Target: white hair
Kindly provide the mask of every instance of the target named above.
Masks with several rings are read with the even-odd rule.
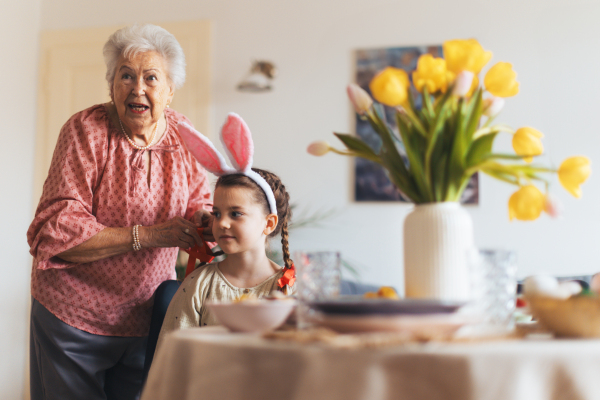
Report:
[[[104,60],[107,68],[106,75],[106,79],[112,92],[117,63],[121,55],[127,58],[135,57],[137,54],[150,51],[156,51],[165,59],[168,67],[167,75],[172,84],[176,89],[181,87],[185,81],[185,57],[182,49],[180,45],[173,35],[163,28],[152,24],[136,25],[126,27],[118,30],[111,35],[104,46],[103,51]]]

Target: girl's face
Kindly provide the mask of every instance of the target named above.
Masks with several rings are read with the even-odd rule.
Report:
[[[249,189],[242,187],[218,187],[214,192],[213,211],[214,218],[213,225],[213,234],[220,248],[227,254],[234,254],[252,250],[264,250],[266,236],[272,232],[277,223],[277,217],[272,214],[266,216],[263,206],[254,200]]]

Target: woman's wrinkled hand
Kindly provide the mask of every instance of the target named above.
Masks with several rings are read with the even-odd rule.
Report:
[[[202,227],[203,229],[202,236],[206,241],[211,242],[216,242],[212,232],[213,216],[209,211],[202,209],[197,211],[196,212],[192,219],[196,224],[197,227]]]
[[[139,227],[139,238],[143,248],[150,247],[176,247],[188,249],[197,245],[202,245],[202,240],[197,231],[195,222],[189,221],[181,217],[175,217],[163,223],[151,226]]]

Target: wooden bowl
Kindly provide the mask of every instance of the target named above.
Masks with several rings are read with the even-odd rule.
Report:
[[[600,337],[600,297],[584,296],[574,296],[567,299],[559,299],[544,297],[535,297],[527,299],[529,303],[532,315],[546,328],[557,336],[562,337],[595,338]]]

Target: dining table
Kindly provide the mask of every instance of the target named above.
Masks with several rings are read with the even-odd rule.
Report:
[[[167,335],[156,355],[140,400],[243,400],[266,399],[297,400],[382,400],[386,399],[421,400],[575,400],[600,399],[600,339],[558,339],[544,335],[515,336],[472,340],[435,340],[360,346],[360,341],[350,341],[353,345],[343,346],[344,340],[331,342],[315,341],[283,340],[257,333],[234,333],[221,326],[192,328],[173,332]],[[342,340],[354,335],[340,335]]]

